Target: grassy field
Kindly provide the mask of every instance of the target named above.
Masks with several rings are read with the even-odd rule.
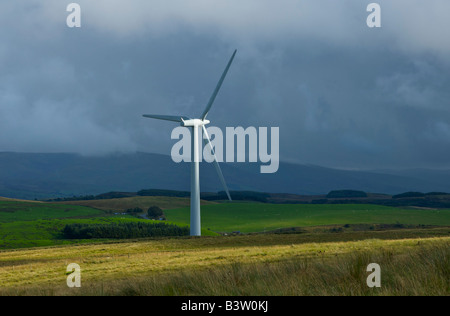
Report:
[[[68,240],[63,238],[62,231],[66,225],[78,223],[81,224],[107,224],[131,222],[141,222],[146,220],[134,218],[130,216],[110,216],[108,217],[99,217],[76,219],[59,219],[45,220],[23,221],[8,223],[4,223],[0,224],[0,249],[11,249],[37,247],[41,247],[57,245],[85,243],[101,242],[103,240],[88,239],[90,240]],[[208,232],[203,233],[208,234]]]
[[[334,235],[334,240],[325,241],[327,237],[312,234],[274,235],[268,234],[224,237],[184,238],[167,238],[158,240],[70,246],[0,252],[0,295],[449,295],[450,267],[450,239],[447,228],[447,237],[413,238],[396,237],[390,232],[385,232],[384,239],[362,239],[358,233],[340,233]],[[366,266],[374,261],[382,266],[382,289],[369,289],[366,285]],[[66,285],[66,266],[71,263],[80,264],[82,273],[82,288],[69,290]]]
[[[87,205],[0,200],[0,290],[1,295],[320,295],[450,295],[450,210],[406,209],[369,205],[279,205],[256,203],[205,203],[202,207],[203,238],[180,237],[114,241],[110,240],[65,240],[60,233],[67,223],[113,223],[144,220],[125,215],[112,215],[129,208],[156,205],[163,207],[170,222],[182,225],[189,225],[189,210],[184,198],[140,198],[93,201],[80,201]],[[366,266],[373,262],[381,264],[382,272],[382,289],[369,289],[366,285]],[[66,266],[71,263],[80,264],[82,271],[82,289],[69,289],[66,285]],[[239,231],[249,234],[233,236],[220,236],[214,233]],[[284,233],[255,233],[273,231]]]
[[[341,230],[343,225],[364,224],[389,224],[450,226],[450,210],[438,210],[404,209],[372,205],[305,205],[301,204],[293,205],[253,203],[225,203],[221,204],[205,202],[202,208],[202,235],[214,235],[218,232],[229,232],[239,231],[243,233],[264,232],[293,227],[304,227],[338,225]],[[72,202],[90,205],[88,206],[69,204],[18,201],[6,200],[0,201],[0,249],[7,249],[46,246],[88,242],[84,240],[66,240],[62,238],[61,231],[66,224],[79,223],[93,224],[132,221],[146,221],[142,219],[137,219],[129,215],[113,215],[129,208],[140,207],[145,209],[150,205],[157,205],[164,208],[171,207],[185,206],[189,200],[182,198],[154,197],[137,197],[130,198],[106,200],[80,201]],[[169,222],[181,226],[189,225],[189,208],[184,207],[173,209],[164,209]]]
[[[101,211],[88,207],[73,205],[62,205],[46,203],[15,201],[0,201],[0,223],[6,223],[20,221],[29,221],[46,219],[80,217],[89,217],[104,214]]]
[[[135,197],[114,199],[70,201],[58,202],[67,205],[80,205],[107,211],[125,211],[137,207],[141,208],[145,211],[152,206],[157,206],[164,210],[188,207],[190,204],[190,199],[188,198],[168,197],[139,196]],[[201,205],[206,205],[217,204],[214,202],[204,201],[202,200]]]
[[[429,225],[450,226],[450,210],[444,209],[437,210],[411,209],[406,209],[374,205],[358,204],[326,204],[320,205],[298,204],[231,203],[230,203],[207,205],[202,208],[202,227],[218,232],[228,232],[239,231],[243,233],[268,231],[288,227],[302,227],[337,224],[394,224],[399,223],[407,225]],[[183,208],[164,211],[170,221],[189,224],[189,208]]]
[[[98,242],[98,240],[68,240],[64,239],[61,233],[62,229],[68,224],[78,223],[87,224],[94,224],[117,223],[143,221],[148,220],[136,218],[130,215],[116,214],[87,206],[71,205],[56,203],[30,202],[26,201],[4,199],[0,201],[0,249],[7,249],[37,247],[68,244],[94,242]],[[216,235],[211,231],[203,230],[202,235]],[[175,198],[171,205],[178,205],[179,201]],[[182,227],[187,225],[184,223],[175,223]],[[142,202],[141,199],[137,199],[137,203]],[[116,212],[120,212],[120,209],[117,210],[111,209]],[[165,201],[164,197],[159,201]],[[167,206],[171,203],[167,201]]]
[[[66,223],[76,222],[89,220],[89,218],[95,218],[104,214],[102,211],[82,206],[68,205],[60,205],[45,203],[3,199],[0,202],[0,249],[7,249],[28,247],[45,246],[58,244],[73,243],[70,241],[61,240],[60,236],[60,232]]]

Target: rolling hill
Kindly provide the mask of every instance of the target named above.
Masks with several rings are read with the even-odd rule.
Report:
[[[134,192],[144,189],[152,188],[190,191],[190,165],[185,163],[175,164],[169,156],[147,153],[117,154],[106,156],[89,157],[72,154],[39,154],[2,152],[0,156],[0,196],[27,199],[40,199],[97,194],[112,191],[121,191]],[[222,164],[223,173],[231,190],[243,190],[276,193],[309,194],[325,194],[332,190],[351,189],[377,193],[397,194],[408,191],[419,191],[424,192],[437,191],[450,192],[450,182],[438,176],[441,172],[423,170],[417,171],[392,172],[388,170],[378,171],[355,171],[341,170],[309,165],[294,164],[281,162],[279,170],[276,174],[259,174],[259,164],[237,163]],[[216,192],[223,189],[211,164],[201,163],[201,187],[203,192]]]

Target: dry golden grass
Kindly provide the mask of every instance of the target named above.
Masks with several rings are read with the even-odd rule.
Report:
[[[450,237],[422,239],[418,238],[394,240],[370,240],[339,242],[304,243],[299,235],[271,235],[269,236],[247,236],[167,239],[117,243],[32,249],[0,252],[0,295],[91,295],[112,294],[129,295],[133,294],[144,295],[192,294],[208,295],[205,291],[213,289],[213,284],[238,267],[242,278],[246,280],[241,290],[221,287],[213,295],[243,294],[248,295],[292,295],[296,291],[300,294],[298,286],[291,285],[291,290],[287,289],[282,293],[283,284],[287,286],[291,281],[291,276],[282,274],[287,270],[301,267],[304,262],[316,262],[324,266],[313,265],[309,274],[325,280],[319,287],[325,293],[326,278],[334,279],[328,272],[319,273],[321,269],[325,269],[327,262],[339,262],[340,270],[349,265],[348,269],[351,273],[364,275],[364,271],[355,272],[354,264],[343,259],[360,254],[376,253],[383,258],[405,256],[415,251],[434,246],[448,248],[450,244]],[[80,264],[82,271],[82,289],[68,289],[66,285],[66,266],[71,263]],[[273,287],[258,279],[268,272],[278,276],[269,282],[282,282],[277,286]],[[189,282],[205,282],[193,291]],[[268,292],[270,288],[278,289],[278,294]],[[172,282],[188,282],[178,286]],[[258,275],[252,277],[251,270]],[[302,293],[307,295],[308,291]]]

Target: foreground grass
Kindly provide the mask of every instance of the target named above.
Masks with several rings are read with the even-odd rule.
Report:
[[[260,262],[251,265],[237,262],[200,272],[184,271],[180,273],[149,277],[142,279],[131,279],[105,283],[101,286],[91,286],[88,290],[92,295],[161,296],[171,295],[188,296],[288,296],[376,296],[450,296],[450,245],[435,243],[422,246],[408,252],[399,254],[387,249],[368,250],[346,254],[332,258],[310,259],[306,257],[292,257],[286,260],[275,262]],[[381,288],[369,288],[366,284],[367,273],[366,269],[369,264],[374,262],[380,264],[382,268],[381,278],[382,284]]]
[[[366,240],[314,242],[306,235],[267,235],[197,238],[179,238],[108,244],[73,246],[0,252],[0,295],[252,295],[449,295],[450,273],[450,237],[419,238],[388,240],[372,239]],[[382,266],[382,289],[369,289],[366,285],[366,267],[372,261]],[[66,285],[66,267],[71,262],[80,264],[82,271],[82,289],[69,289]]]

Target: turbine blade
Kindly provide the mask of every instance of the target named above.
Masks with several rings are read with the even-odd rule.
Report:
[[[201,116],[202,120],[205,120],[206,117],[211,108],[220,89],[226,76],[235,56],[237,52],[237,50],[235,50],[230,60],[221,77],[204,111]]]
[[[182,120],[188,120],[190,119],[184,116],[176,116],[158,115],[143,115],[143,117],[155,119],[170,121],[177,122],[182,122]]]
[[[215,153],[213,146],[212,146],[210,138],[204,125],[201,127],[203,128],[203,132],[206,137],[204,140],[205,144],[209,144],[212,154],[213,152],[214,160],[214,164],[220,180],[224,188],[229,200],[232,201],[231,197],[222,172]]]

